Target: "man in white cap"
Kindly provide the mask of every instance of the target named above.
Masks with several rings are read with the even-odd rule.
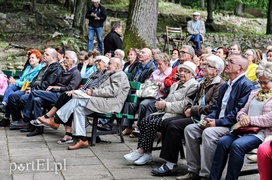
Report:
[[[85,17],[89,20],[88,33],[88,51],[93,50],[93,46],[94,34],[95,32],[97,36],[98,46],[98,50],[102,55],[103,43],[103,26],[104,22],[106,19],[106,11],[104,7],[100,4],[100,0],[92,0],[93,4],[89,9],[87,12]]]
[[[189,35],[188,36],[186,40],[187,42],[191,41],[195,44],[195,48],[196,50],[200,50],[201,48],[200,42],[204,40],[204,35],[206,31],[205,26],[205,25],[204,21],[200,20],[200,13],[198,12],[194,12],[193,15],[193,19],[189,21],[188,20],[187,27],[187,31]]]

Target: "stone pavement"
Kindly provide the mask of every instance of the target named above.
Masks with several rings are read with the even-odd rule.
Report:
[[[62,127],[57,131],[50,128],[46,127],[42,136],[26,137],[26,134],[16,130],[11,131],[9,128],[0,127],[0,157],[1,161],[0,170],[0,180],[29,180],[33,179],[46,180],[64,180],[76,179],[85,180],[101,179],[110,180],[117,179],[121,180],[132,179],[170,179],[174,180],[176,177],[156,177],[151,175],[151,168],[161,165],[163,161],[159,157],[159,151],[153,152],[153,160],[150,164],[142,166],[136,166],[127,162],[123,159],[123,155],[130,151],[131,149],[135,149],[137,145],[137,138],[132,139],[126,136],[125,139],[125,143],[120,143],[119,137],[116,135],[111,135],[101,136],[102,140],[110,141],[112,143],[106,143],[104,142],[96,144],[96,146],[78,150],[67,150],[67,145],[60,145],[56,143],[64,135],[64,128]],[[182,175],[186,173],[186,160],[179,160],[179,175]],[[259,179],[259,175],[242,176],[240,180],[254,180]],[[245,163],[246,169],[256,167],[256,164],[250,166],[247,161]],[[89,126],[87,130],[89,136],[92,129]]]

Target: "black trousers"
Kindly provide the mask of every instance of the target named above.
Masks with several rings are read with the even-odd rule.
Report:
[[[57,109],[59,109],[70,100],[72,99],[72,96],[68,96],[66,93],[62,93],[60,97],[58,99],[54,105]],[[74,116],[70,116],[67,122],[63,124],[71,127],[72,123],[72,117]],[[60,122],[59,119],[55,114],[55,122],[58,123],[62,122],[63,123],[60,119]]]
[[[177,163],[179,154],[180,146],[182,142],[182,139],[184,139],[184,130],[186,126],[193,123],[192,119],[188,118],[183,115],[175,117],[165,119],[162,123],[161,131],[162,135],[162,148],[160,153],[160,157],[168,161],[173,163]]]

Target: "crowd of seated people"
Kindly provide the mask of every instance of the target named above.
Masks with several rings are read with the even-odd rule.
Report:
[[[138,114],[136,123],[128,119],[123,119],[123,134],[134,138],[133,128],[136,127],[139,138],[137,149],[123,156],[126,160],[138,165],[143,165],[151,161],[153,142],[158,132],[161,132],[162,146],[160,157],[167,161],[159,167],[153,168],[151,172],[156,176],[178,175],[178,153],[183,140],[185,140],[186,154],[188,173],[183,176],[178,176],[177,179],[220,179],[228,160],[226,179],[237,179],[242,168],[245,154],[260,145],[258,153],[258,161],[261,179],[271,177],[271,173],[267,172],[271,163],[271,140],[263,143],[265,138],[272,134],[272,121],[270,117],[272,92],[271,88],[272,76],[272,47],[268,46],[263,60],[259,49],[247,49],[243,54],[239,42],[232,42],[228,48],[223,46],[209,50],[195,50],[191,45],[184,45],[179,49],[174,49],[170,59],[167,54],[144,47],[140,50],[134,49],[128,50],[126,58],[124,51],[119,49],[115,51],[115,57],[102,56],[98,51],[81,52],[77,55],[74,51],[67,51],[63,47],[51,48],[45,48],[43,56],[37,49],[32,49],[27,52],[28,58],[23,74],[18,80],[11,77],[7,80],[8,85],[4,93],[0,109],[5,113],[0,126],[23,132],[28,132],[28,137],[42,134],[46,125],[58,130],[59,124],[64,124],[65,134],[57,143],[62,144],[75,143],[68,146],[68,150],[84,148],[89,146],[85,128],[85,116],[95,112],[104,113],[112,113],[121,112],[127,114]],[[155,97],[149,98],[138,98],[136,103],[125,102],[128,94],[135,94],[136,92],[130,90],[129,81],[144,83],[150,81],[159,83],[159,88]],[[240,129],[249,126],[261,127],[259,131],[242,134],[234,134]],[[101,127],[102,131],[105,125],[107,130],[112,128],[113,120],[106,120]],[[43,115],[43,110],[49,104],[53,106]],[[79,86],[82,78],[87,78],[86,84]],[[122,62],[127,59],[126,63]]]

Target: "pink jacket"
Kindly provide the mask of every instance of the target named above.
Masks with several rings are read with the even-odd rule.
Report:
[[[0,72],[0,95],[4,95],[4,93],[8,85],[7,80],[8,82],[8,79],[6,75],[1,71]]]
[[[268,127],[264,129],[265,136],[272,135],[272,96],[265,101],[265,102],[263,106],[262,113],[262,115],[256,116],[251,116],[250,119],[250,125],[253,126],[266,127]],[[258,90],[253,90],[250,95],[247,102],[243,108],[237,113],[237,118],[241,115],[243,114],[247,114],[249,109],[249,105],[250,103],[253,99]]]

